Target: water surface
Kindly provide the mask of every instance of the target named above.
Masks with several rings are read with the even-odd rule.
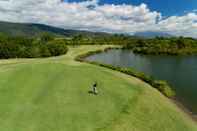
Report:
[[[197,56],[168,56],[164,55],[160,56],[150,55],[144,55],[134,54],[132,51],[128,50],[117,50],[113,49],[115,50],[109,50],[109,51],[93,55],[86,58],[87,60],[92,61],[96,61],[101,63],[110,64],[116,66],[127,67],[131,67],[137,70],[145,73],[152,76],[157,79],[166,80],[170,83],[171,86],[175,89],[177,96],[178,99],[191,111],[195,114],[197,114]]]

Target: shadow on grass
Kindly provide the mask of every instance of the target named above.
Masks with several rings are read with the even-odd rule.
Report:
[[[92,91],[88,91],[89,94],[94,95],[98,95],[98,94]]]

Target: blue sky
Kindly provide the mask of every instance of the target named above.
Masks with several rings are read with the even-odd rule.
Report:
[[[193,37],[197,38],[197,0],[63,0],[66,2],[62,2],[62,0],[0,0],[0,21],[18,22],[25,23],[34,23],[45,24],[62,28],[67,29],[84,30],[100,32],[119,33],[129,34],[133,35],[137,32],[152,31],[169,33],[169,34],[177,36],[186,36]]]
[[[144,3],[148,5],[149,9],[160,12],[165,16],[180,15],[182,15],[186,13],[186,12],[190,12],[197,9],[197,0],[100,0],[99,3],[102,4],[123,4],[123,3],[127,4],[136,5],[141,5],[139,4]],[[79,2],[83,0],[81,0],[69,0],[69,2],[74,2],[72,1]]]

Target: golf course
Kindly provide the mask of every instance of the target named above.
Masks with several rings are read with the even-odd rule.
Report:
[[[189,117],[186,113],[170,100],[148,84],[134,77],[102,67],[86,63],[75,61],[76,57],[90,51],[103,50],[111,45],[91,45],[93,46],[88,45],[84,46],[70,46],[66,55],[47,58],[25,59],[16,59],[0,60],[0,131],[197,131],[197,123]],[[93,84],[96,80],[97,83],[98,95],[96,95],[89,93]]]

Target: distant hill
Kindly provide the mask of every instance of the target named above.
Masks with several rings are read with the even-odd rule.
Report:
[[[100,32],[92,32],[86,31],[72,30],[59,28],[51,26],[41,24],[23,23],[16,23],[4,22],[0,21],[0,33],[1,33],[13,36],[26,36],[30,37],[38,35],[45,32],[60,36],[64,36],[68,37],[80,34],[85,35],[91,36],[95,36],[99,35],[100,36],[105,35],[109,35],[111,34]]]
[[[47,32],[48,33],[59,36],[71,37],[79,34],[90,37],[101,36],[99,37],[110,36],[113,34],[102,32],[94,32],[77,30],[65,29],[60,28],[47,25],[42,24],[26,23],[16,23],[6,22],[0,21],[0,33],[1,33],[13,36],[22,36],[31,37],[39,35],[39,34]],[[153,38],[157,36],[167,37],[171,37],[173,36],[167,33],[163,32],[145,31],[147,32],[138,32],[134,34],[134,38],[135,37]]]
[[[133,35],[135,36],[149,38],[153,38],[158,36],[159,37],[172,37],[172,35],[165,32],[161,32],[151,31],[148,31],[144,32],[138,32]]]

